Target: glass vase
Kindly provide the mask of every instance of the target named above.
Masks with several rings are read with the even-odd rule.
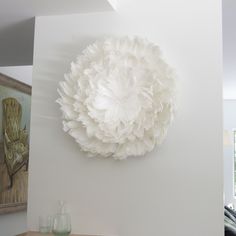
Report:
[[[58,236],[66,236],[70,235],[71,231],[71,224],[70,215],[66,213],[62,214],[59,214],[55,215],[53,223],[53,226],[52,231],[53,235]]]

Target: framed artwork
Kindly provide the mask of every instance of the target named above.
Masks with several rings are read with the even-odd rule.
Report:
[[[0,214],[3,214],[18,211],[26,209],[27,205],[28,172],[29,154],[29,144],[30,122],[31,94],[31,86],[30,86],[0,73]]]

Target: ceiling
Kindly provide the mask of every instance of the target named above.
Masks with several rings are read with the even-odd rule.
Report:
[[[109,11],[114,9],[116,0],[0,0],[0,66],[32,65],[33,59],[33,49],[34,27],[34,17],[37,16],[58,15],[90,12],[103,11]]]
[[[224,69],[223,76],[223,87],[224,99],[236,99],[236,1],[234,0],[223,0],[223,71]]]

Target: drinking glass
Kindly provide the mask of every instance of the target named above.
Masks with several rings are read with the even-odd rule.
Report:
[[[52,229],[52,216],[48,216],[49,215],[45,216],[39,216],[39,232],[42,233],[50,233]]]

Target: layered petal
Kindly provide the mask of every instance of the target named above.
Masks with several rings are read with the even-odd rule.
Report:
[[[124,159],[129,156],[139,156],[151,151],[157,145],[161,144],[165,137],[169,126],[173,120],[176,104],[175,105],[176,82],[175,77],[172,70],[162,58],[160,50],[158,46],[146,40],[139,38],[125,38],[108,38],[102,41],[96,42],[85,49],[82,54],[78,56],[77,61],[71,63],[71,71],[65,76],[65,80],[60,82],[58,92],[60,96],[57,101],[60,105],[63,115],[63,129],[76,140],[82,150],[93,156],[99,156],[112,157],[116,159]]]

